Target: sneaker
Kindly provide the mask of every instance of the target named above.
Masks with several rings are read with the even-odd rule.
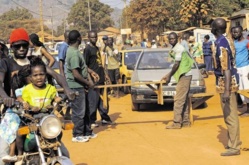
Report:
[[[179,123],[174,123],[165,127],[167,128],[165,129],[181,129],[181,124]]]
[[[97,137],[98,135],[92,132],[92,134],[91,135],[83,136],[89,139],[93,139]]]
[[[191,127],[191,123],[189,122],[183,122],[182,125],[182,127]]]
[[[110,121],[102,120],[102,125],[115,125],[117,123]]]
[[[93,128],[98,127],[100,126],[96,123],[92,123],[91,125],[91,129],[95,129]]]
[[[229,148],[230,149],[226,149],[225,152],[223,152],[219,155],[224,156],[231,156],[240,155],[240,150],[233,149]]]
[[[7,163],[12,162],[16,162],[17,160],[17,156],[15,155],[13,156],[7,155],[3,157],[2,156],[2,161]]]
[[[85,142],[89,141],[89,138],[88,138],[84,136],[76,136],[78,137],[74,137],[72,138],[72,142]]]

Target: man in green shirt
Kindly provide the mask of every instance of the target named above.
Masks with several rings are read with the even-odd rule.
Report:
[[[174,64],[170,72],[163,77],[162,80],[164,80],[167,85],[170,81],[172,76],[173,76],[177,83],[176,90],[176,94],[174,97],[174,115],[173,124],[167,126],[166,129],[179,129],[183,126],[189,126],[190,124],[189,120],[188,107],[188,94],[190,89],[191,79],[192,81],[191,69],[194,62],[192,58],[189,55],[186,49],[179,43],[178,42],[178,38],[177,33],[173,32],[169,34],[168,38],[169,42],[172,46],[172,48],[169,54],[173,59],[174,60]]]
[[[98,135],[93,133],[90,127],[89,113],[89,109],[87,108],[86,103],[85,88],[93,88],[94,84],[89,74],[88,73],[89,71],[84,59],[84,58],[78,48],[81,43],[81,37],[80,33],[76,30],[72,30],[68,35],[69,45],[66,56],[66,79],[68,84],[71,89],[78,92],[79,94],[72,102],[72,121],[74,124],[72,141],[75,142],[86,142],[90,139],[88,138],[94,138]]]

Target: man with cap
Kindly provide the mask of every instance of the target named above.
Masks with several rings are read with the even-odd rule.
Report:
[[[11,49],[13,50],[14,56],[13,58],[5,58],[0,61],[0,95],[4,102],[5,106],[10,107],[14,105],[15,99],[10,97],[11,95],[12,97],[11,90],[11,84],[10,84],[13,74],[17,74],[20,69],[25,65],[29,64],[30,63],[27,57],[26,56],[28,51],[29,45],[29,36],[25,29],[21,28],[20,28],[13,30],[10,36],[10,41]],[[49,67],[46,67],[47,71],[47,73],[56,79],[56,80],[64,89],[65,94],[72,100],[75,96],[74,92],[68,87],[66,80],[62,76],[58,74]],[[2,139],[0,134],[0,158],[8,154],[9,149],[8,148],[8,144]],[[64,146],[62,151],[64,155],[69,156],[69,154],[65,147]],[[0,165],[3,163],[0,159]],[[3,85],[4,83],[4,87],[3,89]]]

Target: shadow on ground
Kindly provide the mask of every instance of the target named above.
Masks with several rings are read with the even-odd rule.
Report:
[[[227,145],[227,140],[228,142],[227,135],[227,130],[223,127],[220,125],[218,125],[219,130],[220,128],[218,135],[217,134],[217,139],[218,139],[220,143],[222,143],[225,148]]]

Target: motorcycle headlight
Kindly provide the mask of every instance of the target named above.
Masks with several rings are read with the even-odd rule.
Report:
[[[62,127],[61,123],[59,119],[53,115],[49,115],[44,117],[43,116],[42,121],[41,119],[39,126],[40,124],[40,132],[44,138],[51,139],[55,138],[61,133]]]

